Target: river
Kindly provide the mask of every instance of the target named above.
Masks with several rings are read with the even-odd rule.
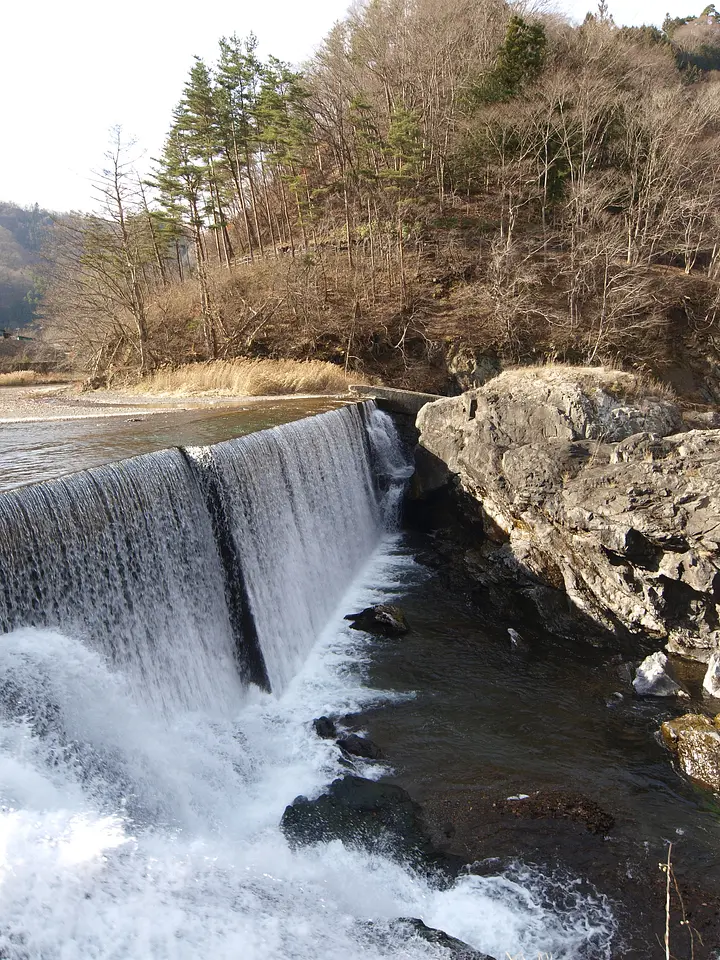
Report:
[[[672,840],[682,869],[718,889],[718,811],[713,801],[678,777],[654,734],[667,708],[635,700],[617,678],[617,651],[564,644],[534,634],[520,650],[490,612],[470,607],[417,559],[429,545],[415,533],[396,530],[397,508],[407,465],[390,421],[369,403],[210,446],[251,426],[241,414],[183,415],[174,420],[103,424],[93,444],[55,422],[24,467],[25,479],[63,478],[16,489],[0,496],[1,624],[0,661],[0,956],[9,960],[188,960],[201,956],[253,960],[447,960],[445,951],[391,925],[396,917],[418,917],[495,957],[566,960],[662,956],[654,937],[663,903],[647,881]],[[315,737],[311,720],[324,713],[373,736],[387,760],[357,768],[365,777],[393,776],[423,803],[442,840],[476,866],[450,884],[387,856],[335,842],[292,850],[278,826],[283,810],[299,793],[313,797],[348,768],[333,743]],[[596,837],[574,822],[516,818],[503,804],[524,803],[539,790],[584,793],[613,814],[614,826]],[[413,631],[401,640],[378,641],[349,629],[343,614],[388,598],[404,605]],[[67,477],[69,472],[131,453],[143,455]],[[694,956],[709,959],[716,944],[709,941]],[[253,411],[256,427],[278,413]],[[190,449],[151,452],[183,442]]]

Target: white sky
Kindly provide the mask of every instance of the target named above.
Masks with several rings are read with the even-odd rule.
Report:
[[[221,35],[256,33],[262,51],[297,64],[308,56],[334,22],[343,16],[349,0],[124,0],[2,0],[0,71],[0,199],[25,205],[35,203],[57,211],[91,206],[90,171],[101,166],[110,127],[119,123],[151,157],[158,153],[195,53],[213,61]],[[700,11],[706,0],[632,0],[610,0],[610,10],[619,24],[660,23],[668,10],[674,15]],[[596,0],[556,0],[557,8],[580,20]]]

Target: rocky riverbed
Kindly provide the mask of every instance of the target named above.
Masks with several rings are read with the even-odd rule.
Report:
[[[408,523],[423,534],[416,547],[447,595],[468,601],[481,630],[505,634],[504,668],[524,675],[539,656],[555,661],[556,674],[540,669],[533,682],[521,681],[522,697],[534,688],[538,713],[534,721],[523,702],[521,716],[511,720],[518,676],[503,677],[486,645],[478,654],[487,669],[476,676],[467,662],[453,679],[469,686],[454,708],[466,714],[473,695],[487,697],[489,681],[507,688],[497,722],[527,732],[526,751],[492,745],[500,733],[487,720],[493,699],[480,708],[486,727],[476,726],[473,743],[458,750],[475,775],[445,774],[446,787],[422,766],[415,730],[424,724],[432,742],[439,719],[407,713],[400,735],[378,713],[367,727],[385,755],[400,764],[399,782],[420,800],[433,837],[448,853],[470,861],[527,856],[529,849],[543,864],[565,864],[623,904],[632,929],[625,955],[649,956],[662,932],[665,874],[657,868],[672,841],[689,920],[673,917],[685,934],[697,929],[705,939],[693,943],[694,956],[714,957],[718,944],[720,817],[720,652],[720,433],[717,413],[684,409],[670,397],[623,372],[549,367],[501,374],[482,387],[426,405],[418,416],[417,470],[407,507]],[[427,672],[407,662],[419,652],[404,638],[389,660],[403,660],[410,677],[427,684]],[[499,776],[515,758],[523,777]],[[613,768],[631,789],[609,785]],[[439,741],[458,751],[455,732]],[[579,687],[571,694],[559,693],[562,682]],[[567,662],[556,652],[570,643]],[[677,953],[692,955],[689,940]],[[686,822],[689,801],[697,809]]]
[[[491,608],[467,604],[464,591],[452,589],[439,573],[415,563],[394,586],[392,600],[406,612],[409,632],[392,638],[376,631],[362,656],[370,685],[392,695],[358,714],[318,719],[316,733],[339,744],[351,731],[376,748],[345,757],[347,775],[316,797],[299,799],[285,812],[284,825],[294,843],[339,839],[366,849],[392,849],[402,858],[443,878],[507,876],[537,891],[538,903],[561,913],[578,901],[611,911],[616,926],[609,954],[605,950],[608,930],[577,957],[660,958],[665,919],[665,876],[659,867],[673,842],[672,861],[686,910],[693,923],[695,960],[710,960],[720,939],[720,819],[710,793],[696,789],[679,767],[676,771],[658,730],[683,710],[701,705],[702,664],[694,664],[680,678],[691,694],[682,703],[635,696],[622,656],[611,642],[598,646],[526,630],[513,619],[524,644],[515,643],[502,616]],[[674,893],[671,940],[675,957],[690,960],[690,940]],[[425,557],[433,546],[421,535],[407,535],[404,549]],[[390,768],[393,773],[375,785],[365,782]],[[550,928],[543,943],[553,942]]]
[[[488,873],[516,864],[519,871],[538,869],[543,876],[554,878],[557,900],[594,891],[611,902],[619,926],[612,957],[659,958],[657,937],[663,937],[665,876],[659,867],[673,842],[673,863],[686,908],[706,945],[695,942],[695,957],[713,958],[720,939],[720,807],[712,792],[697,788],[675,762],[660,734],[661,724],[688,710],[703,710],[702,665],[690,663],[679,675],[691,694],[689,701],[638,697],[620,668],[625,660],[612,641],[599,646],[522,628],[517,618],[511,619],[526,642],[516,646],[499,611],[466,603],[464,592],[453,589],[439,574],[419,566],[402,599],[411,629],[407,637],[375,641],[370,676],[374,686],[412,696],[347,719],[353,727],[365,729],[394,770],[394,780],[419,803],[433,843],[451,859]],[[674,956],[690,958],[689,939],[674,898],[672,912]],[[425,557],[422,536],[412,546]]]

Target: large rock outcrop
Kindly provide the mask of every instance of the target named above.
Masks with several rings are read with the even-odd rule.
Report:
[[[677,405],[663,396],[650,394],[633,374],[601,369],[548,367],[505,372],[480,388],[424,406],[417,417],[422,452],[419,463],[432,463],[423,493],[443,482],[443,464],[465,493],[480,504],[484,536],[466,550],[465,567],[479,582],[489,586],[515,582],[516,594],[532,602],[545,626],[568,634],[573,620],[611,630],[651,635],[667,643],[668,650],[706,660],[720,643],[720,430],[688,430]],[[571,618],[551,600],[562,593],[569,599]]]

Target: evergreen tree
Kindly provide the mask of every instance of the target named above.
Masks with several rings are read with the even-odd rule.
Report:
[[[194,241],[196,265],[201,291],[201,308],[204,336],[208,357],[216,356],[217,347],[214,312],[210,292],[207,271],[207,251],[204,240],[204,188],[207,171],[206,165],[197,161],[193,149],[193,135],[188,129],[187,117],[182,104],[175,110],[175,120],[153,177],[149,182],[157,191],[167,222],[178,225],[171,229],[177,235],[182,232],[182,225],[186,224]]]
[[[295,212],[304,247],[307,247],[306,219],[311,213],[311,201],[303,171],[309,162],[308,149],[311,143],[311,131],[309,119],[305,111],[307,94],[302,85],[300,75],[292,71],[289,66],[271,57],[269,64],[264,68],[257,104],[258,135],[262,145],[262,149],[277,183],[289,241],[294,253],[294,245],[287,191],[293,195]]]
[[[262,68],[255,54],[257,39],[251,34],[245,41],[234,35],[220,40],[220,58],[217,69],[216,105],[221,149],[235,186],[237,201],[243,216],[249,253],[253,258],[255,245],[264,255],[264,248],[260,224],[257,176],[255,168],[255,157],[258,147],[256,107],[257,93]],[[248,198],[252,220],[252,229],[246,206]],[[246,186],[249,198],[245,194]]]
[[[513,15],[508,24],[504,42],[499,51],[494,68],[484,80],[476,94],[476,98],[481,101],[500,101],[508,99],[516,95],[524,85],[533,81],[542,70],[545,60],[547,41],[544,27],[540,22],[529,23],[518,15]]]
[[[228,263],[233,254],[224,210],[222,169],[218,162],[221,151],[221,139],[216,96],[210,71],[201,58],[196,58],[176,114],[176,123],[185,135],[188,148],[195,159],[203,168],[203,179],[207,186],[208,195],[205,199],[205,210],[210,219],[214,233],[218,258]]]

